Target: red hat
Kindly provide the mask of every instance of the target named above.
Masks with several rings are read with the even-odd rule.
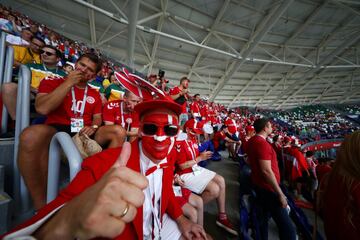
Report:
[[[184,125],[184,130],[188,129],[187,128],[194,132],[194,133],[198,134],[202,134],[203,132],[202,128],[203,124],[204,123],[199,122],[194,119],[191,119],[187,121]]]
[[[120,82],[123,87],[137,96],[142,98],[145,100],[149,100],[155,98],[155,97],[160,99],[167,100],[168,96],[166,96],[164,92],[154,86],[139,76],[135,74],[129,73],[129,72],[126,68],[122,68],[122,72],[115,72],[115,76],[118,81]]]
[[[248,125],[248,127],[247,125],[245,129],[247,133],[248,132],[255,131],[254,127],[252,125]]]
[[[180,115],[182,111],[182,107],[178,104],[172,101],[166,100],[149,100],[140,103],[135,106],[134,111],[138,113],[139,116],[142,116],[144,113],[150,111],[148,110],[163,109],[167,109],[173,112],[178,116]]]
[[[123,87],[137,96],[144,99],[151,99],[152,97],[151,93],[147,91],[145,91],[139,86],[131,79],[130,79],[126,73],[127,72],[115,72],[115,77],[120,83]]]

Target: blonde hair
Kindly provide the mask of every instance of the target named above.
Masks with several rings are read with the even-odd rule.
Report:
[[[354,200],[352,196],[352,191],[360,182],[360,131],[357,131],[346,137],[344,141],[338,151],[335,163],[331,173],[330,178],[338,176],[341,180],[345,187],[348,195],[347,200],[345,207],[345,215],[350,223],[354,226],[352,222],[353,215],[355,208]]]

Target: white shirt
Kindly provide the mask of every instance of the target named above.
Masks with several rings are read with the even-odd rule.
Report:
[[[146,176],[149,182],[149,186],[145,189],[143,191],[145,195],[145,200],[143,206],[143,232],[144,240],[152,239],[152,226],[154,226],[154,233],[155,239],[159,239],[161,227],[160,219],[161,209],[162,180],[163,174],[163,169],[158,169],[150,175]],[[147,157],[145,155],[142,150],[142,145],[140,141],[139,145],[140,155],[140,165],[142,174],[145,175],[147,169],[160,164],[168,162],[166,158],[161,160],[159,164],[155,164]],[[152,201],[152,197],[154,194],[154,207]],[[151,219],[154,215],[156,219]]]
[[[14,45],[29,46],[30,44],[30,43],[18,36],[12,35],[11,34],[7,34],[6,38],[6,42],[7,42],[12,45]]]

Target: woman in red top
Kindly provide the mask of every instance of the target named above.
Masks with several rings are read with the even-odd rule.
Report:
[[[343,239],[360,239],[360,147],[360,130],[347,137],[341,146],[337,154],[337,158],[335,164],[329,177],[323,200],[324,204],[323,210],[324,214],[324,223],[326,236],[328,240]]]

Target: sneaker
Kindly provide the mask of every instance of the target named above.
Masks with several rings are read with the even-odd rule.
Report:
[[[232,225],[227,218],[223,219],[221,219],[217,218],[216,222],[216,226],[217,225],[222,228],[226,230],[228,232],[236,236],[238,236],[238,234],[236,230],[235,231]]]

